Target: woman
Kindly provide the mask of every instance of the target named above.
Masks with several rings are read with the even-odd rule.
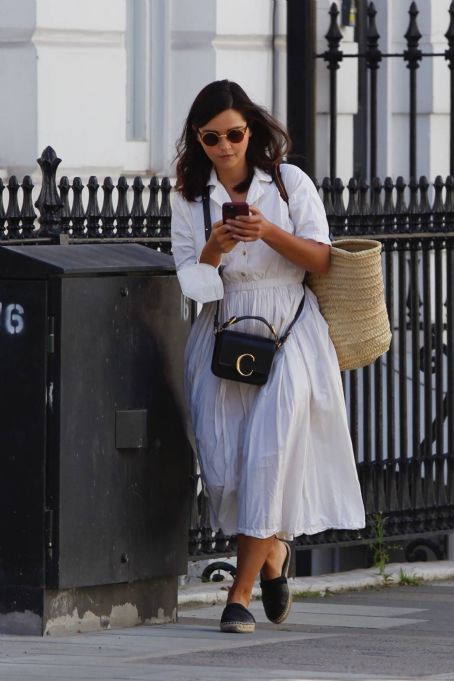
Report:
[[[237,571],[220,624],[222,631],[254,632],[255,619],[248,609],[253,583],[260,572],[263,603],[268,619],[279,624],[289,613],[291,601],[287,580],[290,550],[285,540],[295,535],[317,533],[329,528],[357,529],[364,526],[364,511],[347,423],[341,379],[335,351],[313,293],[302,285],[305,271],[327,273],[330,261],[329,231],[323,205],[310,179],[296,166],[281,163],[290,143],[285,130],[261,107],[253,103],[238,84],[226,80],[209,83],[194,100],[178,144],[177,183],[172,216],[172,246],[182,293],[204,305],[188,337],[185,362],[186,389],[202,475],[209,499],[212,527],[237,536]],[[216,301],[220,301],[220,321],[242,315],[261,316],[274,325],[280,337],[292,320],[304,294],[305,305],[287,341],[275,355],[268,382],[262,387],[217,378],[210,370],[214,342],[213,325]],[[250,214],[221,222],[222,203],[232,201],[248,201]],[[206,242],[202,196],[208,186],[212,231]],[[247,319],[239,330],[263,335],[263,325]],[[278,189],[279,175],[288,195],[288,205]]]

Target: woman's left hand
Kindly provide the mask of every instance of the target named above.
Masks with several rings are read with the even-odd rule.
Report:
[[[267,245],[291,262],[308,271],[323,274],[328,272],[330,265],[330,246],[325,243],[320,243],[312,239],[296,236],[277,226],[266,219],[258,208],[249,206],[250,214],[246,216],[239,216],[234,219],[227,219],[227,224],[231,232],[231,240],[236,241],[251,242],[259,240],[263,240]]]
[[[238,241],[249,242],[265,239],[270,233],[274,225],[266,219],[258,208],[251,206],[249,208],[250,214],[247,216],[239,216],[234,219],[228,219],[227,222],[231,229],[232,238]]]

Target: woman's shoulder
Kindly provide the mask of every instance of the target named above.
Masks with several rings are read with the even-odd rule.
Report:
[[[183,196],[182,192],[174,188],[171,193],[171,200],[172,218],[174,223],[178,218],[182,218],[186,221],[191,221],[191,205],[194,203],[189,201]]]
[[[297,190],[310,190],[314,188],[314,185],[310,177],[296,165],[289,163],[281,163],[279,167],[282,179],[289,194]]]

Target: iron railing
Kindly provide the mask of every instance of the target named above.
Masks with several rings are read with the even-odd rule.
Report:
[[[343,373],[343,383],[355,455],[367,517],[366,529],[358,531],[331,530],[314,535],[302,535],[295,540],[296,549],[349,545],[376,541],[377,515],[383,524],[385,539],[416,540],[407,544],[406,553],[410,560],[422,544],[438,558],[444,557],[443,543],[430,541],[430,535],[443,535],[454,529],[454,177],[437,177],[431,186],[425,177],[406,183],[403,178],[374,179],[370,188],[365,181],[350,180],[346,189],[341,180],[325,178],[320,189],[334,239],[349,236],[377,239],[383,243],[383,265],[387,305],[393,332],[391,349],[372,366]],[[206,498],[199,493],[198,505],[193,514],[190,552],[195,556],[210,556],[234,551],[234,538],[212,533],[209,526]]]
[[[90,177],[85,188],[80,177],[75,177],[71,183],[67,176],[61,176],[57,188],[56,171],[61,161],[51,147],[47,147],[37,161],[43,174],[38,199],[33,203],[34,186],[30,175],[25,176],[20,184],[15,176],[11,176],[5,186],[0,177],[0,243],[16,244],[37,243],[79,243],[137,241],[170,253],[170,224],[171,216],[170,197],[171,185],[168,177],[164,177],[160,180],[154,175],[146,187],[140,175],[134,178],[131,187],[125,176],[120,176],[115,185],[111,177],[105,177],[101,188],[95,175]],[[144,190],[148,196],[148,200],[144,206]]]
[[[339,25],[339,10],[336,3],[332,3],[329,11],[330,21],[326,35],[327,49],[320,53],[316,53],[315,34],[315,22],[316,10],[315,0],[308,0],[302,3],[297,0],[288,0],[287,44],[288,48],[287,78],[288,118],[287,124],[294,143],[295,162],[313,177],[315,172],[316,158],[315,140],[316,136],[316,60],[325,60],[329,73],[329,174],[333,181],[337,174],[338,135],[337,130],[338,78],[344,59],[358,60],[358,113],[354,118],[354,147],[352,151],[354,163],[354,176],[372,179],[377,176],[378,145],[385,141],[379,139],[378,120],[378,90],[381,66],[387,59],[401,60],[408,68],[408,123],[409,155],[408,178],[416,178],[418,145],[417,128],[418,109],[417,100],[419,68],[425,59],[437,59],[449,69],[450,75],[449,145],[450,173],[454,175],[454,1],[447,8],[446,50],[438,52],[421,51],[420,42],[422,35],[419,29],[417,19],[419,12],[415,1],[408,5],[409,23],[404,36],[405,48],[400,52],[385,52],[380,49],[380,37],[376,23],[377,11],[373,2],[357,0],[358,13],[355,39],[358,44],[358,53],[345,52],[342,48],[343,35]],[[404,3],[399,2],[399,10]]]
[[[450,71],[451,84],[450,101],[450,173],[454,174],[454,17],[454,1],[449,6],[450,23],[445,34],[448,48],[442,52],[422,52],[419,43],[422,36],[417,23],[419,11],[415,2],[411,2],[409,9],[409,24],[405,34],[406,48],[403,52],[385,53],[380,50],[379,43],[380,36],[376,24],[377,11],[373,2],[366,3],[362,2],[366,9],[367,27],[358,55],[345,53],[339,48],[343,37],[338,24],[339,10],[334,2],[329,11],[331,22],[325,37],[329,47],[324,53],[316,55],[326,61],[330,76],[329,114],[330,120],[330,178],[336,178],[337,156],[337,80],[338,70],[343,59],[350,58],[364,60],[368,85],[365,90],[369,92],[369,127],[363,129],[362,147],[367,148],[367,137],[369,137],[369,178],[375,178],[377,174],[377,155],[378,133],[377,122],[378,92],[378,74],[382,60],[396,58],[405,62],[409,72],[409,99],[408,103],[409,119],[409,178],[415,178],[417,165],[417,88],[418,84],[417,73],[423,58],[444,58]],[[359,13],[361,20],[363,12]]]
[[[347,236],[375,238],[383,243],[383,263],[387,304],[393,330],[391,350],[372,366],[342,374],[354,449],[367,515],[367,527],[360,531],[332,531],[296,538],[297,549],[374,541],[376,514],[384,519],[386,537],[418,538],[454,530],[454,179],[451,175],[444,180],[438,176],[431,185],[425,177],[406,183],[403,178],[374,179],[371,185],[351,179],[346,188],[340,179],[325,178],[319,188],[334,239]],[[14,176],[4,185],[0,182],[0,244],[67,243],[135,241],[170,252],[170,180],[153,178],[145,185],[142,178],[135,177],[130,188],[124,176],[115,183],[106,177],[101,187],[95,177],[91,177],[85,188],[79,178],[61,177],[57,187],[56,172],[60,160],[49,146],[38,161],[42,171],[41,192],[33,204],[33,183],[28,175],[20,184]],[[196,466],[192,476],[193,502],[190,523],[189,550],[193,558],[224,555],[235,551],[234,539],[212,531],[209,524],[208,509]]]

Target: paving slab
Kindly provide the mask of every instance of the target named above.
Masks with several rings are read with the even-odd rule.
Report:
[[[250,605],[258,621],[254,635],[233,635],[220,632],[217,624],[224,604],[180,608],[180,623],[113,630],[61,637],[0,636],[0,681],[234,681],[454,681],[454,579],[450,577],[442,582],[438,576],[434,581],[415,586],[384,588],[333,593],[327,590],[324,597],[307,596],[294,602],[291,618],[278,627],[265,621],[261,603],[256,601]],[[440,573],[440,565],[433,574]]]
[[[123,630],[113,630],[60,638],[51,638],[0,636],[0,679],[37,679],[78,679],[85,681],[89,679],[159,679],[161,674],[155,675],[155,667],[150,671],[150,664],[169,656],[225,651],[231,654],[243,647],[257,647],[292,641],[300,642],[320,638],[329,638],[329,633],[291,632],[273,628],[259,630],[253,637],[234,636],[220,632],[214,626],[175,624],[173,625],[147,626]],[[175,678],[181,678],[181,667],[177,667],[178,672]],[[187,670],[185,679],[195,679],[199,676],[188,676]],[[206,667],[202,679],[208,678]],[[171,681],[172,677],[167,674],[166,681]]]
[[[290,615],[286,621],[286,625],[296,624],[314,626],[382,629],[399,626],[417,624],[425,620],[403,617],[403,615],[425,612],[420,608],[395,608],[363,606],[338,606],[334,604],[314,603],[309,604],[303,603],[294,603]],[[184,621],[184,617],[195,618],[219,622],[224,605],[214,605],[202,608],[182,609],[180,614]],[[266,624],[267,620],[261,602],[252,602],[250,608],[257,622]]]

